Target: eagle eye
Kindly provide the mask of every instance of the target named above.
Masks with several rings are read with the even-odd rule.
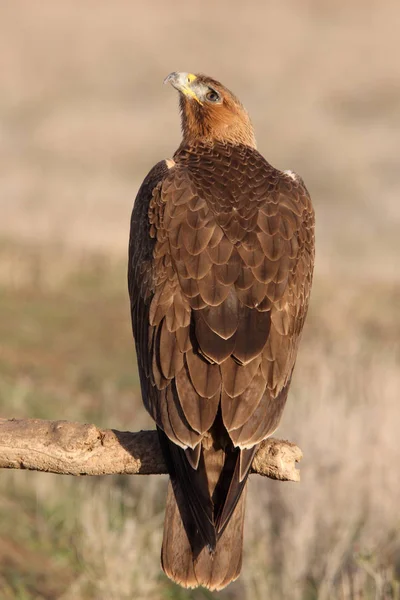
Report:
[[[211,89],[207,92],[206,97],[206,99],[211,102],[217,102],[220,100],[220,96],[219,95],[215,90]]]

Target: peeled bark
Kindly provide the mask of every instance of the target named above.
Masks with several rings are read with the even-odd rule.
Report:
[[[99,429],[95,425],[64,421],[50,421],[35,419],[0,419],[0,468],[24,469],[70,475],[153,474],[167,474],[167,469],[161,452],[157,431],[124,432],[106,429]],[[300,481],[300,473],[296,468],[296,463],[302,459],[301,449],[289,442],[270,438],[262,443],[253,460],[252,473],[283,481]]]

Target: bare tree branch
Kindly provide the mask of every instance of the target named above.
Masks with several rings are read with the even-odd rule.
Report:
[[[122,432],[115,430],[101,430],[94,425],[63,421],[50,421],[34,419],[0,419],[0,468],[25,469],[72,475],[149,474],[167,474],[156,431]],[[252,472],[275,479],[286,481],[300,481],[300,474],[295,465],[302,457],[301,449],[289,442],[271,438],[262,443],[253,461]]]

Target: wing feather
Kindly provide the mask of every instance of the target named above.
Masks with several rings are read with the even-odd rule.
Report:
[[[196,336],[196,340],[198,344],[199,350],[204,357],[209,361],[219,365],[228,359],[234,351],[235,345],[235,338],[234,334],[230,337],[226,338],[215,332],[201,316],[201,311],[199,311],[196,321],[195,330]],[[220,307],[211,307],[215,309]]]
[[[252,148],[225,145],[212,147],[199,144],[191,149],[181,148],[174,157],[175,166],[169,170],[165,162],[157,164],[142,184],[134,208],[131,225],[129,280],[132,318],[144,404],[168,440],[166,447],[171,465],[171,477],[183,492],[204,542],[212,546],[226,525],[242,492],[256,446],[278,426],[289,388],[301,332],[307,311],[314,260],[314,215],[308,193],[301,180],[275,170]],[[215,464],[203,454],[210,451],[207,440],[209,435],[224,449],[225,459],[210,478],[207,465]]]

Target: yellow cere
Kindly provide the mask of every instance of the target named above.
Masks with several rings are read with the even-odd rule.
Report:
[[[192,98],[198,102],[201,106],[203,104],[197,96],[195,92],[189,87],[191,83],[192,83],[197,79],[196,75],[189,73],[186,78],[187,84],[187,88],[186,86],[182,89],[183,93],[187,96]]]

